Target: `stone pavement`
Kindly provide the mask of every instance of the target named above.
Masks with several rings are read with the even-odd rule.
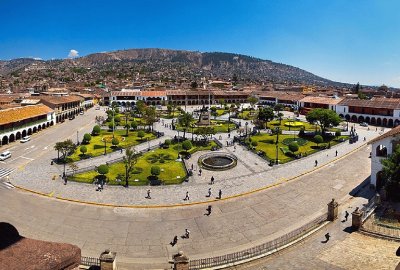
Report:
[[[367,198],[373,197],[373,192],[366,187],[359,193],[357,197],[352,197],[345,203],[339,206],[339,218],[334,222],[329,224],[308,238],[299,243],[268,257],[262,258],[243,265],[229,268],[241,270],[250,269],[311,269],[315,270],[324,269],[350,269],[368,270],[383,269],[395,269],[400,260],[396,256],[396,251],[399,245],[398,243],[368,236],[351,231],[351,214],[347,222],[344,219],[344,211],[347,210],[350,214],[356,207],[360,207],[367,202]],[[327,243],[323,243],[327,232],[331,234],[331,239]]]

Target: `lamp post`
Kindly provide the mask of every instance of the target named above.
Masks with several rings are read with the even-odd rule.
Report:
[[[115,110],[114,106],[112,107],[113,117],[112,121],[113,127],[113,131],[112,129],[113,134],[112,132],[113,135],[112,134],[113,137],[114,139],[114,133],[115,125],[115,113],[114,115]]]
[[[107,139],[103,138],[104,142],[104,155],[106,155],[106,140]]]
[[[79,131],[77,129],[77,145],[79,145]]]
[[[276,140],[276,155],[275,164],[278,164],[279,163],[278,159],[279,149],[278,151],[279,134],[280,128],[278,127],[276,127],[276,137],[277,135]]]
[[[179,144],[179,130],[177,130],[177,131],[178,137],[177,135],[178,142]]]
[[[194,129],[194,124],[191,124],[192,134],[192,143],[193,141],[193,135],[194,131],[193,133]]]
[[[246,122],[245,125],[246,131],[245,138],[247,138],[248,130],[248,122]]]
[[[147,138],[148,146],[148,151],[150,151],[150,143],[149,138]]]

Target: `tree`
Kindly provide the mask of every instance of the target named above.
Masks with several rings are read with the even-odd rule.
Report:
[[[281,123],[283,115],[281,112],[283,109],[284,108],[282,104],[277,103],[276,105],[275,103],[274,110],[276,113],[276,115],[279,120],[279,125],[281,125]]]
[[[187,129],[189,128],[193,120],[194,120],[192,115],[190,113],[186,112],[179,116],[178,121],[179,125],[183,127],[184,133],[183,137],[186,138],[185,136],[186,134]]]
[[[389,198],[399,202],[400,196],[400,145],[397,145],[394,150],[392,154],[388,156],[388,158],[380,160],[383,166],[382,171],[382,180],[384,180],[385,186],[386,191]]]
[[[91,135],[89,133],[85,133],[83,137],[83,143],[85,144],[89,144],[89,143],[91,139]]]
[[[145,103],[141,100],[139,100],[138,102],[137,100],[136,107],[136,111],[141,117],[144,114],[146,107]]]
[[[208,136],[211,134],[215,134],[214,128],[209,126],[205,126],[201,127],[198,127],[196,131],[194,132],[198,135],[202,136],[204,141],[206,141],[208,140]]]
[[[152,166],[151,169],[151,175],[155,177],[157,180],[158,176],[159,174],[160,176],[161,171],[159,166]]]
[[[269,107],[260,108],[258,115],[258,120],[259,120],[265,124],[265,128],[268,128],[267,123],[273,119],[274,117],[274,113],[271,107],[267,106]]]
[[[79,168],[78,165],[75,164],[77,163],[72,162],[68,164],[74,175]]]
[[[326,129],[330,126],[337,126],[340,122],[341,120],[339,116],[335,111],[328,109],[317,108],[312,110],[307,114],[306,118],[309,123],[319,125],[321,129],[323,134],[325,134]]]
[[[289,150],[294,153],[298,151],[299,150],[299,146],[297,142],[296,141],[292,141],[289,145]]]
[[[103,181],[105,180],[105,176],[109,171],[109,167],[105,164],[101,164],[103,165],[99,165],[97,168],[97,172],[101,175],[101,180]]]
[[[135,150],[134,148],[127,148],[125,154],[124,158],[123,156],[123,161],[125,168],[125,186],[128,187],[129,183],[129,179],[132,172],[134,168],[134,166],[137,162],[139,154],[138,156],[138,154]]]
[[[193,147],[191,141],[187,140],[185,140],[182,144],[182,148],[187,151],[191,149]]]
[[[145,136],[145,132],[143,130],[139,130],[137,134],[138,138],[139,137],[142,141]]]
[[[360,84],[358,83],[352,88],[354,89],[352,89],[355,94],[358,94],[360,89]]]
[[[83,145],[84,146],[79,147],[81,148],[79,149],[83,156],[85,156],[85,154],[87,151],[87,147]]]
[[[136,130],[138,126],[138,123],[136,121],[132,121],[130,124],[131,128],[134,130]]]
[[[221,107],[224,107],[225,103],[226,105],[225,99],[221,99],[223,98],[219,99],[219,101],[218,101]]]
[[[217,114],[217,108],[214,106],[213,106],[210,108],[211,114],[212,115],[216,118]]]
[[[257,102],[258,102],[258,98],[254,96],[250,96],[250,98],[249,96],[247,100],[250,104],[252,109],[254,110],[254,107]]]
[[[114,120],[112,120],[108,125],[108,126],[110,130],[114,130],[115,126]]]
[[[142,116],[143,121],[144,119],[145,124],[149,126],[149,129],[152,129],[152,126],[157,120],[156,110],[155,107],[149,106],[151,107],[146,107],[144,114]]]
[[[323,142],[323,137],[320,135],[315,135],[314,137],[314,141],[317,145],[318,148],[319,146],[319,144]]]
[[[61,142],[57,142],[54,147],[54,149],[60,153],[64,164],[64,177],[65,175],[65,169],[66,159],[67,155],[73,152],[76,148],[75,144],[73,143],[71,139],[69,139]]]
[[[197,89],[198,85],[196,81],[192,81],[191,84],[191,88],[195,89],[196,87]]]
[[[114,117],[114,122],[115,120],[116,125],[120,125],[119,124],[121,121],[121,117],[117,115],[117,116]]]
[[[335,133],[335,136],[336,138],[341,136],[341,133],[338,129]]]
[[[100,134],[101,129],[99,125],[95,125],[92,130],[92,135],[96,136]]]
[[[173,105],[169,104],[168,103],[167,108],[168,115],[171,115],[172,111],[172,106]]]
[[[117,138],[113,138],[111,142],[114,147],[115,147],[119,145],[119,140]]]

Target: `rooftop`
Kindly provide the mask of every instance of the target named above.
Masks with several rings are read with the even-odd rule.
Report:
[[[342,101],[344,99],[342,98],[325,97],[315,96],[307,96],[300,100],[300,102],[316,103],[319,104],[336,105]]]
[[[46,115],[49,113],[53,112],[53,110],[45,105],[40,104],[42,105],[35,105],[13,108],[6,109],[4,110],[0,110],[0,125],[9,124],[7,123],[12,123],[39,116]]]
[[[372,98],[371,100],[351,99],[345,99],[340,102],[339,105],[347,106],[360,107],[378,108],[389,109],[400,109],[400,99],[398,98]]]

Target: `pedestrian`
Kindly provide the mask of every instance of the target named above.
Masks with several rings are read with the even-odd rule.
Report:
[[[229,132],[228,134],[228,138],[230,138],[231,134]]]
[[[376,126],[376,131],[378,131],[377,127]]]
[[[226,140],[226,145],[229,146],[229,142],[227,141]]]
[[[338,151],[336,150],[335,155],[337,158],[338,154]]]
[[[193,172],[194,168],[194,164],[191,164],[191,169]]]
[[[345,216],[345,221],[347,221],[349,216],[349,214],[347,210],[346,209],[345,214],[344,218]]]
[[[187,190],[186,195],[184,199],[186,202],[186,200],[190,200],[188,191]]]
[[[170,244],[172,247],[176,245],[178,240],[178,237],[176,236],[174,237],[172,242],[170,242]]]
[[[315,167],[319,166],[318,165],[318,161],[316,159],[315,161]]]
[[[366,137],[364,137],[364,141],[366,141]]]
[[[122,155],[123,150],[121,147],[120,152]]]
[[[214,177],[212,175],[210,184],[213,185],[214,183]]]
[[[184,235],[186,239],[189,239],[190,233],[191,232],[187,229],[185,229],[185,235]]]
[[[202,173],[202,170],[200,168],[199,170],[199,174],[201,177]]]
[[[150,190],[147,190],[147,194],[146,198],[149,199],[151,199],[151,194],[150,196],[151,192]]]
[[[210,205],[206,208],[207,214],[204,214],[208,216],[211,215],[212,210],[212,206]]]
[[[219,199],[223,198],[222,197],[222,190],[220,188],[218,198]]]
[[[326,242],[328,242],[330,238],[330,236],[329,232],[325,234]]]
[[[234,153],[236,149],[236,145],[234,145]]]
[[[211,188],[209,188],[208,191],[208,193],[206,197],[211,197]]]

